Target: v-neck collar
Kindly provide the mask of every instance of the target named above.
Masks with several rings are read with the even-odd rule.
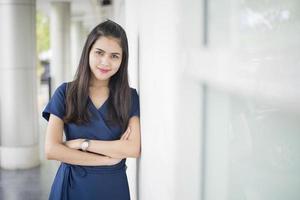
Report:
[[[90,102],[90,103],[95,109],[99,111],[100,110],[102,109],[107,102],[109,98],[109,97],[105,100],[99,108],[97,108],[90,97],[89,95],[88,98]]]

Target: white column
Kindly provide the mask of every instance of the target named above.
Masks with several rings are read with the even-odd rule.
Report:
[[[180,90],[177,89],[180,84],[177,79],[178,72],[182,71],[184,66],[180,65],[180,58],[184,50],[180,49],[179,42],[181,38],[179,38],[180,28],[178,25],[179,16],[177,11],[180,9],[178,1],[171,0],[161,1],[157,0],[151,1],[140,1],[139,32],[139,60],[140,98],[142,141],[142,154],[138,171],[138,199],[148,200],[153,199],[157,199],[172,200],[177,199],[177,185],[181,184],[178,180],[178,175],[186,172],[177,170],[177,160],[181,161],[187,157],[193,155],[186,154],[182,155],[178,150],[179,138],[186,134],[185,132],[178,133],[176,126],[182,123],[176,119],[181,116],[176,107]],[[186,171],[190,169],[186,167]],[[188,195],[186,199],[190,199]]]
[[[82,21],[81,21],[75,20],[77,21],[72,21],[71,26],[71,77],[74,77],[76,70],[78,66],[82,50],[84,43],[84,34]]]
[[[60,84],[65,81],[70,80],[71,69],[70,62],[70,2],[51,2],[51,12],[50,25],[51,45],[52,59],[51,57],[50,69],[52,80],[52,92]]]
[[[35,4],[35,0],[7,0],[5,1],[0,1],[0,58],[1,62],[0,67],[0,134],[0,167],[7,169],[21,169],[30,168],[39,165],[38,140],[37,107],[36,88],[36,50],[35,17],[36,11]]]
[[[113,19],[118,23],[125,29],[127,36],[128,40],[129,52],[129,60],[128,67],[129,80],[130,86],[136,88],[139,92],[139,82],[138,75],[139,71],[138,60],[138,19],[139,1],[137,0],[123,1],[125,0],[115,0],[113,6],[114,13]],[[128,167],[127,170],[127,174],[129,183],[130,191],[130,195],[132,200],[138,200],[138,188],[137,173],[138,169],[137,165],[139,161],[139,159],[128,158],[126,163]]]

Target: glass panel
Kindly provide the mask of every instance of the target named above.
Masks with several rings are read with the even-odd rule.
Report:
[[[300,139],[300,115],[295,113],[287,112],[277,107],[268,105],[244,98],[232,96],[230,99],[230,107],[231,107],[228,139],[229,149],[229,191],[228,199],[233,200],[251,199],[260,200],[283,200],[281,199],[295,200],[300,199],[300,194],[299,190],[300,186],[300,147],[299,143]]]
[[[268,104],[246,97],[229,94],[209,88],[207,98],[207,126],[206,157],[205,192],[205,200],[217,199],[238,200],[280,200],[285,199],[292,200],[296,200],[300,199],[300,169],[300,114],[285,110],[281,107]]]

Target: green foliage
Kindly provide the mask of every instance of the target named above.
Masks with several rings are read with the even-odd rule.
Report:
[[[37,45],[37,52],[38,54],[49,49],[50,45],[50,41],[49,26],[49,19],[46,15],[39,11],[37,11],[36,16],[36,27]]]
[[[50,42],[49,23],[49,17],[47,16],[43,13],[39,11],[37,11],[36,14],[36,41],[37,55],[37,59],[36,63],[37,67],[37,74],[39,78],[43,72],[44,68],[42,67],[38,57],[39,54],[44,51],[48,51],[50,47]]]

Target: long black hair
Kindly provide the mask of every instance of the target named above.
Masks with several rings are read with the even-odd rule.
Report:
[[[120,67],[116,73],[109,79],[109,95],[107,103],[108,107],[106,118],[107,122],[112,125],[119,125],[124,132],[127,127],[131,105],[131,92],[128,81],[128,58],[129,54],[128,49],[128,43],[126,34],[123,28],[118,24],[110,20],[106,20],[95,27],[88,36],[83,49],[78,67],[73,81],[67,84],[66,107],[66,115],[64,119],[64,123],[70,123],[72,122],[78,124],[87,123],[90,117],[90,113],[88,109],[89,93],[89,85],[91,78],[91,72],[89,64],[89,54],[94,43],[101,37],[114,37],[118,42],[122,49],[122,59]]]

